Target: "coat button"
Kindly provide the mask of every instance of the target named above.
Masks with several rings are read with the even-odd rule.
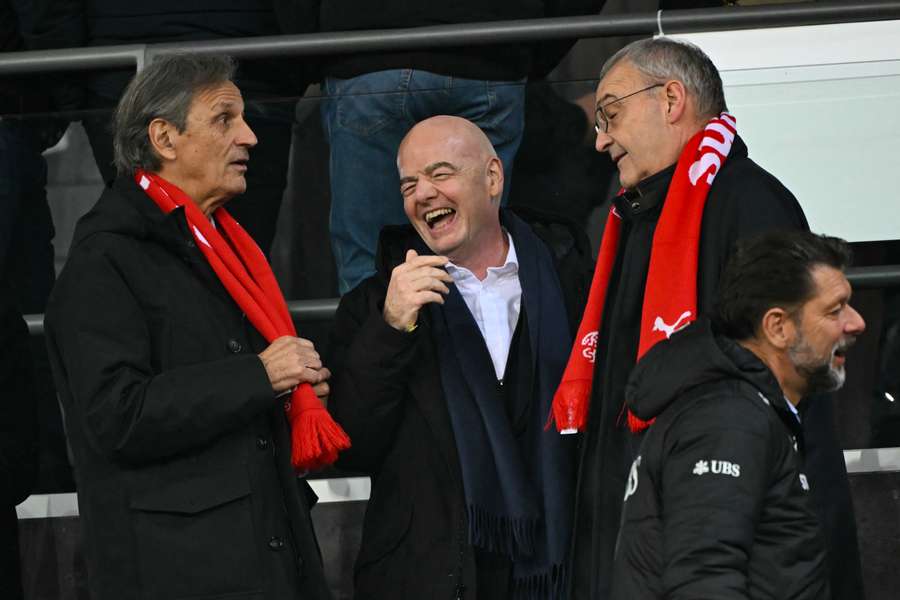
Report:
[[[281,551],[284,547],[284,541],[281,537],[274,536],[269,539],[268,544],[269,548],[274,551]]]
[[[641,207],[641,206],[640,202],[636,201],[635,201],[631,203],[631,209],[634,211],[638,211]]]
[[[243,350],[241,343],[234,339],[230,339],[227,343],[227,348],[230,352],[235,353],[239,353]]]
[[[257,438],[256,444],[259,450],[264,450],[268,449],[269,443],[267,439],[263,437],[258,437],[260,438]]]

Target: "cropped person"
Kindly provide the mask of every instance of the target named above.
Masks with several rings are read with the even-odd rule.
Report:
[[[401,142],[397,162],[404,207],[411,225],[388,227],[382,231],[377,274],[343,297],[336,315],[333,395],[329,408],[355,441],[338,465],[372,474],[373,482],[355,574],[356,598],[563,598],[564,566],[569,546],[574,467],[573,440],[549,434],[544,429],[551,398],[565,362],[572,324],[566,315],[578,314],[589,271],[590,251],[578,227],[533,220],[531,225],[499,206],[504,182],[502,164],[485,134],[470,121],[442,115],[418,123]]]
[[[45,49],[118,45],[176,43],[299,33],[314,30],[316,17],[302,3],[291,0],[197,0],[187,3],[180,0],[158,0],[154,2],[121,2],[114,0],[33,0],[35,28],[32,42],[34,47]],[[269,56],[268,58],[242,61],[234,78],[246,101],[246,119],[260,138],[247,172],[248,192],[230,202],[230,211],[268,256],[275,235],[278,216],[287,179],[294,105],[297,97],[302,96],[311,76],[307,70],[310,62]],[[109,185],[116,176],[112,133],[109,126],[109,114],[116,105],[133,73],[133,69],[80,72],[76,77],[55,80],[54,90],[58,103],[66,110],[91,110],[81,120],[89,139],[97,167],[104,182]]]
[[[523,135],[525,80],[549,74],[575,41],[566,40],[532,44],[482,45],[333,55],[322,60],[326,97],[321,114],[330,145],[331,185],[331,213],[330,228],[340,290],[343,294],[374,273],[378,233],[384,225],[405,223],[402,200],[396,194],[399,185],[394,165],[399,144],[415,123],[436,115],[455,115],[473,121],[488,137],[503,165],[507,180],[511,180],[513,160]],[[375,11],[369,3],[356,0],[341,3],[306,0],[319,7],[320,30],[332,32],[420,27],[599,13],[604,0],[544,0],[484,2],[480,0],[458,0],[451,4],[390,0],[380,3]],[[508,184],[502,200],[504,205],[509,188]]]
[[[652,348],[634,369],[626,392],[628,408],[641,419],[655,419],[630,470],[616,555],[612,599],[691,598],[787,598],[823,600],[830,597],[824,537],[809,500],[810,480],[803,465],[804,437],[797,405],[814,394],[837,390],[844,383],[846,350],[866,328],[862,317],[850,306],[851,288],[843,272],[850,260],[849,246],[843,240],[801,232],[775,232],[740,244],[723,274],[712,323],[705,317]]]
[[[697,46],[665,38],[635,41],[610,58],[603,67],[596,95],[597,151],[607,152],[616,164],[624,192],[616,197],[605,228],[591,292],[562,383],[553,404],[558,430],[582,431],[571,571],[574,600],[608,598],[612,575],[611,568],[625,484],[647,423],[628,413],[624,404],[625,386],[634,363],[654,344],[710,309],[721,271],[736,240],[769,230],[808,230],[807,221],[795,197],[773,176],[750,159],[737,122],[726,110],[722,81],[712,62]],[[852,504],[842,451],[835,435],[831,403],[823,401],[809,404],[803,428],[807,439],[806,472],[813,486],[814,505],[824,525],[834,597],[852,599],[862,596],[862,586]]]
[[[295,473],[333,460],[334,446],[320,456],[305,453],[310,437],[328,418],[315,394],[326,395],[328,374],[311,342],[296,337],[283,297],[260,249],[223,207],[245,191],[249,156],[258,140],[244,119],[244,101],[233,81],[234,63],[226,57],[177,55],[159,58],[133,78],[118,105],[113,124],[118,177],[76,227],[72,251],[52,295],[46,316],[48,346],[73,454],[91,597],[97,600],[132,598],[247,597],[272,599],[329,597],[310,517],[311,490]]]

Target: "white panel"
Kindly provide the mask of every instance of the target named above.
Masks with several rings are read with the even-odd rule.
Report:
[[[76,493],[64,493],[62,494],[46,494],[32,495],[16,507],[19,519],[59,517],[78,516],[78,502]],[[365,501],[369,499],[371,486],[369,477],[349,477],[342,478],[308,480],[311,486],[319,498],[320,503],[327,503],[357,501]]]
[[[900,238],[900,51],[900,20],[884,22],[705,33],[678,35],[702,47],[721,70],[729,108],[738,119],[738,131],[748,144],[751,157],[781,180],[798,197],[813,230],[838,235],[854,242]]]

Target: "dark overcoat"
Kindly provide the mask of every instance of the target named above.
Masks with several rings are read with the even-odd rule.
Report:
[[[407,598],[460,598],[475,600],[477,586],[473,548],[468,542],[464,492],[456,442],[443,390],[432,328],[427,311],[420,311],[418,328],[412,334],[395,330],[382,319],[382,308],[392,268],[404,261],[407,248],[417,248],[421,242],[411,227],[388,227],[382,232],[376,274],[343,297],[335,317],[334,352],[327,362],[334,373],[329,409],[353,439],[353,447],[341,455],[338,465],[372,475],[372,492],[366,512],[361,548],[354,568],[356,600]],[[590,278],[590,254],[585,237],[576,228],[543,220],[536,215],[522,215],[549,248],[557,267],[567,311],[573,329],[580,317]]]
[[[100,600],[196,598],[274,600],[329,597],[308,511],[313,498],[307,484],[296,477],[289,463],[289,434],[280,399],[276,399],[257,352],[266,346],[221,284],[188,233],[182,209],[165,215],[130,178],[119,178],[77,226],[72,251],[50,299],[46,317],[47,343],[73,454],[92,599]]]
[[[640,445],[640,436],[632,435],[621,418],[625,386],[637,356],[640,322],[653,236],[674,171],[675,165],[643,180],[635,189],[615,199],[616,206],[623,219],[622,233],[603,312],[587,430],[582,438],[572,560],[572,599],[579,600],[607,599],[612,578],[612,561],[621,512],[623,492],[631,465]],[[699,314],[710,312],[720,276],[736,241],[771,230],[808,230],[808,223],[796,198],[780,181],[749,158],[746,143],[737,135],[731,151],[711,187],[704,210],[699,245],[697,288]],[[862,582],[852,503],[843,455],[835,433],[832,401],[826,398],[801,405],[807,449],[804,466],[810,481],[813,505],[823,525],[830,568],[832,593],[836,600],[855,600],[862,596]]]

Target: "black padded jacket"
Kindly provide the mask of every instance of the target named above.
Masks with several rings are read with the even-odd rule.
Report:
[[[627,402],[634,413],[645,419],[655,417],[629,475],[615,561],[612,598],[617,599],[809,599],[822,600],[830,597],[823,536],[808,499],[809,481],[801,470],[803,446],[801,427],[770,370],[752,353],[728,338],[715,336],[708,320],[701,320],[654,347],[636,367],[627,387]]]

